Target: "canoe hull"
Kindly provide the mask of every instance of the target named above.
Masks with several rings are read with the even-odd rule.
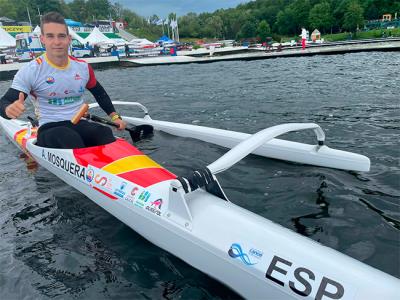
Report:
[[[224,201],[200,189],[183,196],[176,188],[176,180],[172,178],[154,183],[145,187],[116,174],[106,173],[107,166],[101,167],[83,163],[73,150],[47,149],[34,145],[35,139],[27,137],[24,145],[16,142],[20,148],[25,150],[42,166],[79,191],[151,242],[228,286],[244,297],[250,299],[396,299],[400,293],[400,280],[293,232],[242,208],[228,201]],[[15,142],[16,133],[27,128],[25,123],[1,119],[0,122],[8,137]],[[101,177],[107,177],[112,186],[102,185]],[[185,205],[177,208],[176,204],[181,202]]]

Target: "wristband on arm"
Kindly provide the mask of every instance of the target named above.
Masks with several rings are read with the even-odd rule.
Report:
[[[113,122],[117,120],[118,119],[122,119],[120,115],[118,113],[114,113],[111,117],[111,121],[113,121]]]

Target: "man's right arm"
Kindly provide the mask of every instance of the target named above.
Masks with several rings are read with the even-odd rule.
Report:
[[[7,119],[16,118],[21,114],[22,114],[25,109],[24,105],[23,103],[27,96],[27,94],[13,88],[10,88],[6,93],[0,100],[0,114],[2,117]]]
[[[0,100],[0,115],[4,118],[10,119],[19,117],[23,113],[25,109],[24,105],[24,101],[29,93],[33,90],[32,83],[34,80],[37,73],[37,69],[40,65],[38,60],[34,60],[23,66],[21,68],[15,75],[10,89],[6,93]]]

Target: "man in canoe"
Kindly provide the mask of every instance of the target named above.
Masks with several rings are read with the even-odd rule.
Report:
[[[71,42],[71,37],[68,32],[68,28],[63,17],[58,12],[50,12],[42,17],[41,24],[41,41],[45,46],[46,50],[44,54],[22,67],[15,76],[10,89],[6,93],[0,100],[0,113],[2,117],[9,119],[18,118],[25,110],[24,101],[29,94],[32,98],[39,121],[39,126],[37,140],[37,145],[52,148],[82,148],[110,143],[116,140],[111,129],[102,125],[84,120],[74,125],[70,120],[79,110],[83,103],[83,95],[86,88],[92,93],[96,100],[113,122],[119,125],[119,130],[125,129],[126,124],[116,112],[110,98],[95,76],[92,67],[86,62],[68,55],[68,49]]]

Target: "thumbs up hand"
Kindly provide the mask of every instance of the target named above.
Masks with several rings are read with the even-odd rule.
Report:
[[[6,107],[5,112],[7,116],[8,117],[12,119],[18,118],[25,110],[24,101],[25,101],[25,97],[24,93],[20,92],[19,94],[19,98],[16,100],[11,104]]]

